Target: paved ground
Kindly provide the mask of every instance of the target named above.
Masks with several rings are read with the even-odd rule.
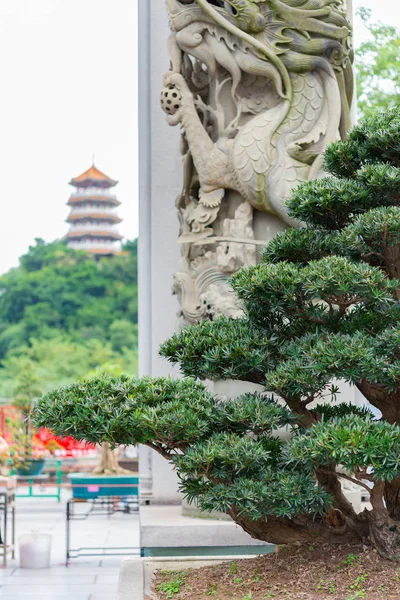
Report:
[[[17,536],[22,533],[28,533],[34,530],[52,535],[51,568],[33,571],[19,568],[19,560],[11,561],[7,569],[0,569],[0,600],[17,600],[30,598],[48,600],[115,600],[121,557],[83,557],[72,560],[68,569],[65,565],[65,500],[59,505],[55,499],[32,499],[17,499]],[[125,514],[119,513],[110,517],[104,516],[93,516],[85,521],[76,521],[72,523],[72,544],[73,548],[92,546],[120,546],[139,547],[139,521],[138,514]]]

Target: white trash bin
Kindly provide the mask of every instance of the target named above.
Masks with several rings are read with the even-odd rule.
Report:
[[[19,545],[20,567],[27,569],[42,569],[50,567],[51,535],[37,532],[33,532],[28,534],[24,534],[19,537]]]

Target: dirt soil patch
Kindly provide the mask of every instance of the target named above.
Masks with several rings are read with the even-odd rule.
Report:
[[[153,599],[162,600],[283,600],[323,600],[327,599],[342,600],[386,600],[393,599],[400,600],[400,563],[385,561],[373,550],[361,546],[296,545],[282,547],[274,554],[246,560],[239,560],[214,566],[175,572],[167,571],[157,572],[153,584]]]

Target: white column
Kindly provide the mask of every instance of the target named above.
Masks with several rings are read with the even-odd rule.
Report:
[[[178,220],[175,208],[175,199],[182,187],[182,169],[179,151],[179,130],[168,126],[159,104],[163,75],[169,68],[167,45],[169,30],[167,13],[163,3],[149,0],[138,0],[139,75],[139,262],[139,374],[156,376],[171,374],[172,370],[169,364],[158,356],[158,346],[176,330],[178,303],[171,293],[172,274],[179,270],[180,252],[177,242],[178,232]],[[172,473],[165,460],[145,447],[140,449],[140,472],[142,476],[152,477],[154,501],[158,503],[178,502],[176,477]],[[352,0],[347,0],[347,8],[352,21]],[[262,218],[255,228],[262,227]],[[349,394],[352,400],[355,394],[352,390]]]
[[[354,64],[354,74],[355,84],[354,89],[353,100],[351,108],[351,117],[353,125],[357,123],[358,118],[357,103],[358,94],[356,76],[356,64]],[[347,0],[347,10],[348,18],[354,27],[354,19],[355,13],[353,0]],[[355,41],[354,38],[354,28],[353,30],[353,46]]]
[[[159,106],[163,75],[169,68],[169,59],[167,51],[167,41],[169,34],[167,14],[163,3],[138,0],[139,68],[139,246],[139,273],[138,278],[139,300],[139,372],[141,376],[146,375],[158,376],[172,373],[169,364],[158,356],[158,346],[176,330],[178,304],[171,291],[173,273],[179,270],[180,252],[177,242],[178,232],[178,222],[175,206],[175,199],[182,185],[182,170],[179,152],[179,131],[169,127]],[[177,480],[165,460],[146,448],[140,448],[140,473],[153,478],[153,501],[159,503],[177,502],[180,498],[177,493]]]

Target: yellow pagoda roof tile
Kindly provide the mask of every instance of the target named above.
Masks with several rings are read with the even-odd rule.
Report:
[[[90,168],[80,175],[76,177],[71,179],[70,184],[73,185],[78,185],[90,181],[107,184],[111,187],[115,186],[118,182],[112,179],[102,172],[93,164]]]

